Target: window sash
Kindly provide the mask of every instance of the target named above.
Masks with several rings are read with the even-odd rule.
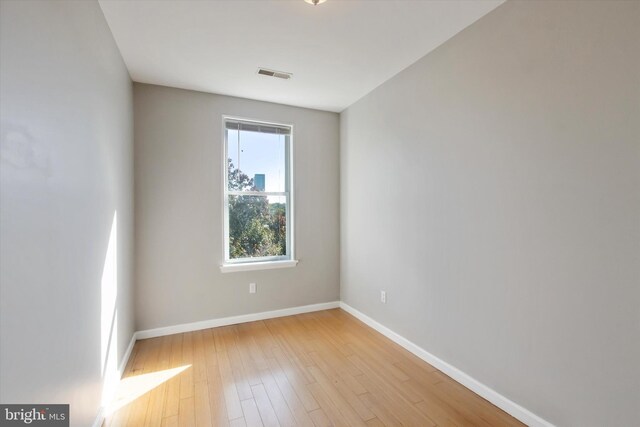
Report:
[[[223,116],[223,186],[223,251],[225,264],[244,264],[274,261],[293,260],[294,256],[293,218],[292,183],[293,178],[292,155],[292,126],[278,124],[231,118]],[[285,197],[286,239],[286,254],[278,256],[230,258],[229,200],[229,196],[274,196]],[[229,135],[228,130],[252,131],[264,131],[263,133],[277,134],[285,136],[285,192],[250,191],[229,190],[228,175],[229,142]]]
[[[242,131],[263,133],[285,135],[291,135],[291,126],[273,124],[230,119],[225,121],[225,129]]]
[[[238,196],[286,196],[290,193],[288,191],[284,192],[269,192],[263,191],[265,192],[259,191],[240,191],[235,190],[231,191],[227,191],[227,196],[233,195]]]

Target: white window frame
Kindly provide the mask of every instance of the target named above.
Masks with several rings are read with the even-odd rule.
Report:
[[[294,174],[293,161],[293,125],[225,115],[222,117],[223,175],[223,252],[224,260],[220,268],[223,273],[241,271],[294,267],[298,262],[294,257],[294,228],[294,191],[293,178]],[[226,122],[237,122],[258,125],[273,126],[289,128],[288,140],[285,138],[285,191],[279,192],[229,191],[228,180],[228,165],[229,143]],[[229,199],[231,195],[260,196],[276,196],[285,197],[286,203],[286,254],[281,256],[257,257],[251,257],[231,259],[229,249]]]

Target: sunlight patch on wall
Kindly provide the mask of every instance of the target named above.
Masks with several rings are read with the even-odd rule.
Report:
[[[118,279],[117,228],[117,212],[114,212],[104,264],[101,285],[101,372],[103,380],[102,401],[103,406],[107,405],[111,400],[116,388],[119,378],[117,358],[118,353],[117,348],[117,299]]]

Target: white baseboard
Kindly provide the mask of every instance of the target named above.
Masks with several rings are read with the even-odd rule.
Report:
[[[339,301],[308,305],[257,313],[207,320],[196,322],[139,331],[135,335],[136,339],[144,339],[187,332],[235,324],[281,317],[323,310],[337,308],[341,305]]]
[[[137,332],[134,332],[132,336],[129,344],[121,360],[118,370],[120,378],[121,378],[124,373],[126,366],[128,362],[134,346],[138,338],[137,337]]]
[[[437,357],[361,312],[341,301],[331,302],[302,306],[270,311],[201,321],[140,331],[134,333],[119,367],[120,377],[123,374],[136,341],[138,340],[235,324],[281,317],[336,308],[341,308],[404,348],[503,410],[530,427],[555,427],[555,426],[509,399],[455,367]],[[92,427],[100,427],[104,419],[103,412],[105,408],[100,408],[99,413]]]
[[[455,367],[451,365],[425,350],[407,339],[384,326],[368,316],[341,301],[339,307],[349,313],[418,357],[430,364],[458,382],[527,425],[531,427],[554,427],[552,424],[514,402]]]

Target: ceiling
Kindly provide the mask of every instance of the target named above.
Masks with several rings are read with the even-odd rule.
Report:
[[[339,112],[501,4],[505,0],[329,0],[324,4],[313,6],[301,0],[98,0],[133,80],[142,82]],[[258,67],[294,73],[291,80],[282,80],[257,74]]]

